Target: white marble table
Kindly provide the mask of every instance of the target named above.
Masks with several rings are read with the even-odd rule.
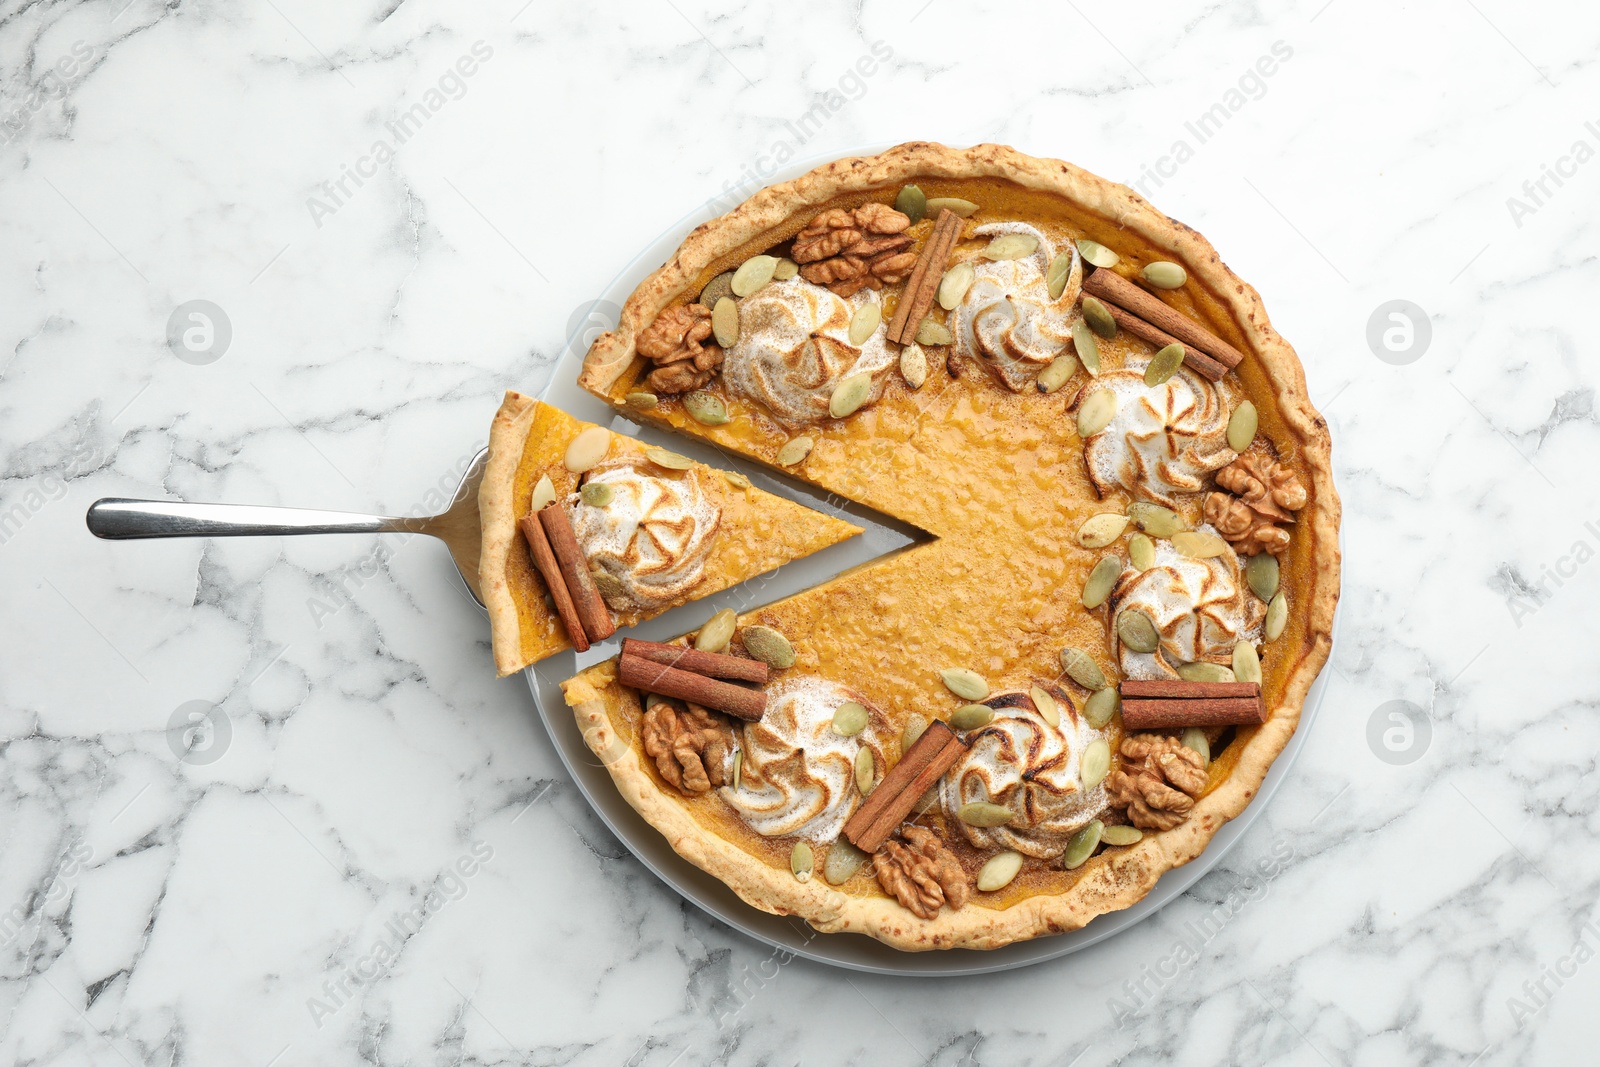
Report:
[[[1594,402],[1600,19],[1591,5],[1436,0],[1400,7],[1352,0],[1257,6],[1061,3],[1037,24],[1024,5],[949,0],[749,6],[382,3],[11,3],[0,6],[0,567],[0,1062],[83,1064],[667,1064],[1592,1063],[1600,982],[1596,610],[1600,518]],[[1291,779],[1223,866],[1145,926],[1070,958],[998,977],[912,982],[850,974],[775,955],[683,904],[608,836],[554,759],[522,682],[492,680],[483,617],[456,590],[436,544],[355,538],[112,545],[85,534],[84,508],[104,494],[408,511],[429,506],[480,442],[502,388],[540,389],[582,310],[640,245],[701,202],[735,200],[778,160],[911,138],[1005,142],[1128,182],[1212,239],[1297,346],[1334,435],[1347,538],[1343,641],[1328,702]],[[166,729],[192,700],[216,706],[226,730],[180,761]],[[179,360],[166,333],[196,299],[216,305],[209,357]],[[1409,300],[1415,335],[1379,312]]]

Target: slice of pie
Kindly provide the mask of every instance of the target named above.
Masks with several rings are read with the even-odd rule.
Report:
[[[760,910],[802,916],[823,932],[859,931],[901,948],[991,947],[1076,927],[1142,899],[1166,871],[1195,859],[1223,824],[1244,810],[1296,727],[1308,689],[1327,658],[1339,585],[1338,511],[1326,424],[1311,405],[1297,355],[1272,328],[1257,293],[1228,270],[1208,242],[1128,190],[1071,166],[988,144],[961,151],[919,142],[870,158],[841,160],[757,195],[698,230],[627,300],[617,329],[594,342],[579,380],[590,392],[651,422],[771,465],[927,531],[934,539],[741,617],[725,654],[770,665],[761,718],[744,723],[663,690],[650,672],[602,662],[564,684],[568,702],[626,798],[682,853]]]
[[[625,627],[722,590],[858,534],[861,528],[753,487],[741,473],[720,471],[571,417],[561,410],[509,390],[492,424],[487,464],[480,494],[483,545],[479,579],[491,621],[495,664],[502,677],[572,645],[569,635],[551,601],[548,586],[534,566],[518,521],[547,502],[566,511],[577,543],[614,626]]]

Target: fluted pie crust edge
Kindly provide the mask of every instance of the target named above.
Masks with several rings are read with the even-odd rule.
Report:
[[[1339,587],[1339,501],[1333,484],[1329,433],[1308,395],[1302,365],[1290,345],[1273,330],[1258,292],[1231,272],[1205,237],[1156,210],[1134,191],[1063,162],[1027,156],[1005,146],[985,144],[962,150],[915,141],[873,157],[842,159],[755,194],[730,213],[695,228],[666,264],[638,286],[621,311],[618,328],[597,338],[585,360],[579,383],[602,397],[635,360],[635,338],[663,309],[685,293],[714,261],[807,210],[854,191],[894,188],[920,178],[990,178],[1065,197],[1083,208],[1113,220],[1169,253],[1220,298],[1246,338],[1246,355],[1266,371],[1278,410],[1311,479],[1312,503],[1299,517],[1296,536],[1313,538],[1312,567],[1301,593],[1309,614],[1297,661],[1268,721],[1248,738],[1231,774],[1198,801],[1184,823],[1104,858],[1064,892],[1031,896],[1002,910],[971,903],[923,921],[890,898],[842,894],[819,878],[803,883],[709,831],[678,801],[665,794],[632,746],[615,734],[599,682],[615,695],[612,675],[602,672],[564,682],[566,698],[589,745],[605,761],[622,796],[686,859],[724,882],[747,903],[769,913],[801,916],[822,932],[859,932],[902,950],[993,947],[1081,927],[1097,916],[1126,908],[1145,897],[1165,872],[1196,859],[1223,825],[1243,812],[1298,724],[1305,697],[1328,657]]]

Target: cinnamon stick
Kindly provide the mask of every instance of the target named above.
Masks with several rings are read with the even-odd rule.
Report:
[[[1193,726],[1260,725],[1266,721],[1264,705],[1259,696],[1244,698],[1144,699],[1124,699],[1121,703],[1121,712],[1124,728],[1130,730],[1162,729]]]
[[[1231,370],[1243,360],[1243,354],[1201,324],[1110,269],[1096,269],[1084,281],[1084,291],[1120,306],[1180,341],[1188,348],[1196,348]]]
[[[574,648],[580,652],[587,651],[590,646],[563,575],[541,523],[535,515],[530,514],[519,519],[519,526],[528,545],[532,562],[547,586],[562,624]]]
[[[948,209],[942,209],[907,282],[886,336],[888,340],[905,345],[914,341],[917,330],[930,308],[950,255],[958,239],[963,224],[961,218]]]
[[[761,720],[767,703],[765,692],[657,663],[624,652],[619,661],[618,678],[621,684],[643,691],[694,703],[752,722]]]
[[[603,640],[615,634],[616,627],[609,610],[595,584],[577,541],[570,517],[560,502],[553,502],[539,511],[538,515],[560,568],[584,631],[590,642]]]
[[[850,842],[869,854],[876,852],[910,813],[925,792],[967,751],[968,745],[944,723],[936,721],[930,725],[844,825],[843,834]]]
[[[764,684],[768,681],[769,671],[767,664],[757,660],[710,652],[675,645],[625,638],[622,647],[622,654],[638,657],[653,663],[672,667],[713,678],[728,679]]]
[[[1174,337],[1115,304],[1106,304],[1107,309],[1119,327],[1159,348],[1175,343],[1183,344]],[[1226,367],[1191,346],[1184,344],[1184,363],[1211,381],[1219,381],[1227,371]]]
[[[1130,679],[1120,682],[1119,690],[1121,697],[1173,699],[1254,697],[1260,695],[1260,685],[1256,682],[1215,682],[1189,681],[1181,679],[1159,679],[1137,680]]]

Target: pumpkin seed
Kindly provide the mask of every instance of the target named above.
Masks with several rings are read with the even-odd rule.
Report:
[[[837,384],[830,399],[829,414],[835,418],[843,418],[852,414],[864,405],[870,396],[873,385],[873,379],[870,372],[863,372],[847,376]]]
[[[1149,501],[1133,501],[1128,505],[1127,512],[1130,518],[1146,533],[1156,537],[1169,538],[1185,529],[1185,523],[1175,511]]]
[[[1262,672],[1259,656],[1253,644],[1245,639],[1235,644],[1232,656],[1232,668],[1236,680],[1240,682],[1254,682],[1259,684],[1262,680]]]
[[[734,276],[734,272],[724,272],[712,278],[702,290],[699,299],[699,303],[708,308],[714,309],[716,305],[721,299],[732,295],[732,283]]]
[[[907,216],[912,224],[919,222],[926,214],[929,199],[917,185],[906,185],[900,190],[896,198],[894,206],[896,210]]]
[[[1224,539],[1213,533],[1198,531],[1180,531],[1172,535],[1171,539],[1173,546],[1180,554],[1194,558],[1211,558],[1221,556],[1230,551],[1228,544]]]
[[[1280,590],[1269,603],[1266,617],[1264,634],[1268,640],[1274,640],[1281,635],[1286,626],[1287,620],[1287,603],[1285,594]]]
[[[1205,661],[1180,664],[1177,669],[1180,678],[1187,681],[1210,682],[1228,682],[1237,681],[1233,672],[1229,667]]]
[[[968,263],[958,263],[947,270],[941,279],[937,292],[937,299],[940,306],[947,310],[952,310],[959,304],[973,282],[975,275],[974,268]]]
[[[1101,338],[1109,340],[1116,336],[1117,326],[1115,319],[1104,303],[1092,296],[1085,296],[1082,300],[1081,308],[1084,319],[1092,331]]]
[[[901,741],[901,748],[902,754],[910,749],[927,729],[930,723],[926,717],[918,713],[913,713],[909,717],[903,731]]]
[[[1104,728],[1120,709],[1120,694],[1116,688],[1109,687],[1098,690],[1089,697],[1084,706],[1084,718],[1089,725],[1097,729]]]
[[[593,482],[583,485],[580,495],[583,502],[591,507],[604,508],[613,500],[614,490],[611,484]]]
[[[564,464],[569,471],[575,473],[582,473],[598,465],[604,458],[610,447],[611,433],[607,428],[599,426],[590,426],[575,436],[565,449]]]
[[[994,719],[994,710],[986,705],[975,703],[959,707],[950,717],[949,724],[953,729],[964,731],[979,729],[989,724]]]
[[[1155,547],[1150,538],[1141,533],[1136,533],[1130,538],[1129,545],[1130,565],[1140,572],[1148,570],[1155,565],[1156,561]]]
[[[1064,672],[1077,683],[1087,689],[1094,690],[1106,690],[1107,681],[1100,667],[1088,653],[1076,648],[1068,647],[1061,652],[1060,659]]]
[[[1181,342],[1164,346],[1154,355],[1144,371],[1143,379],[1147,387],[1156,387],[1162,385],[1174,375],[1182,364],[1186,351]]]
[[[858,702],[851,701],[843,704],[837,709],[832,720],[832,728],[835,733],[847,737],[856,735],[866,728],[869,716],[866,707]]]
[[[1116,624],[1117,634],[1122,644],[1137,653],[1147,654],[1155,652],[1160,642],[1160,633],[1153,621],[1144,612],[1134,609],[1127,609],[1118,614]]]
[[[1085,608],[1092,610],[1105,603],[1122,571],[1121,559],[1108,555],[1101,557],[1087,577],[1081,595],[1081,602]]]
[[[731,777],[731,786],[736,791],[740,789],[742,782],[743,749],[735,751],[733,759]]]
[[[787,280],[796,276],[799,270],[799,264],[791,259],[785,257],[779,259],[774,269],[773,279],[780,281]]]
[[[966,668],[950,668],[940,671],[941,680],[946,687],[957,696],[970,701],[983,700],[989,693],[987,682],[975,672]]]
[[[1108,389],[1100,389],[1092,393],[1080,404],[1077,419],[1077,428],[1081,438],[1088,439],[1106,428],[1117,414],[1118,402],[1115,393]]]
[[[868,859],[867,854],[854,846],[848,840],[840,838],[830,845],[824,864],[823,874],[826,881],[831,885],[841,885],[856,873]]]
[[[1085,320],[1080,319],[1071,326],[1071,333],[1076,353],[1080,361],[1092,376],[1099,377],[1101,365],[1097,343]]]
[[[855,759],[855,779],[858,790],[863,796],[868,795],[875,786],[875,766],[873,752],[870,748],[864,746],[858,749]]]
[[[1243,452],[1249,447],[1257,432],[1259,418],[1257,409],[1251,401],[1245,399],[1234,411],[1230,417],[1227,428],[1227,440],[1230,448],[1237,452]]]
[[[915,336],[916,342],[921,345],[938,346],[951,344],[953,340],[953,335],[948,327],[929,316],[924,318],[920,324]]]
[[[652,463],[665,469],[676,470],[690,470],[693,466],[693,461],[675,452],[657,447],[647,447],[644,451],[646,458]]]
[[[537,512],[552,502],[555,498],[555,491],[551,480],[548,475],[542,475],[534,487],[530,501],[530,512]]]
[[[940,806],[939,790],[937,786],[931,786],[926,790],[913,809],[916,814],[925,814]]]
[[[626,588],[621,580],[609,572],[599,568],[590,571],[597,590],[605,601],[612,604],[625,603],[630,599]]]
[[[1037,251],[1039,244],[1038,238],[1030,234],[1013,233],[997,236],[982,250],[981,255],[992,261],[1015,260],[1024,258],[1033,254]]]
[[[858,347],[864,344],[878,328],[882,320],[882,309],[880,304],[875,301],[868,301],[857,308],[853,314],[848,330],[848,337],[850,344]]]
[[[1078,541],[1084,548],[1102,548],[1114,542],[1125,530],[1129,521],[1127,516],[1111,512],[1093,515],[1083,523],[1077,534]]]
[[[1063,251],[1057,254],[1048,265],[1045,277],[1049,297],[1052,301],[1060,299],[1064,292],[1071,273],[1073,258],[1071,253]]]
[[[796,879],[803,883],[809,881],[812,876],[814,867],[814,858],[813,851],[810,845],[803,841],[797,841],[791,850],[790,864],[791,870]]]
[[[1036,380],[1036,385],[1039,391],[1047,394],[1056,392],[1071,378],[1078,368],[1078,359],[1071,353],[1063,353],[1055,358],[1041,371]]]
[[[1029,694],[1037,712],[1044,721],[1053,727],[1059,727],[1061,718],[1059,705],[1055,697],[1042,687],[1035,686],[1030,688]]]
[[[641,391],[626,393],[625,402],[629,406],[638,410],[647,410],[656,406],[659,402],[659,398],[653,393]]]
[[[720,653],[725,651],[729,644],[733,635],[736,623],[736,613],[730,608],[725,608],[716,612],[698,632],[693,646],[696,650]]]
[[[1016,877],[1022,867],[1023,857],[1020,853],[1013,851],[1004,851],[990,858],[981,868],[976,880],[976,888],[982,892],[993,892],[1005,887]]]
[[[958,818],[969,825],[986,828],[992,828],[1005,825],[1011,821],[1014,816],[1010,808],[989,802],[976,801],[964,804],[957,811]]]
[[[1062,863],[1064,869],[1071,870],[1081,866],[1092,856],[1100,843],[1105,825],[1097,819],[1092,821],[1070,839],[1063,854]]]
[[[773,278],[777,264],[777,258],[769,255],[757,255],[746,261],[735,271],[731,281],[732,296],[745,297],[757,291],[769,283]]]
[[[741,489],[749,489],[751,486],[751,482],[746,476],[741,473],[733,471],[723,471],[723,477],[731,486]]]
[[[704,425],[713,426],[726,424],[729,420],[726,405],[720,397],[706,392],[694,392],[684,396],[683,403],[685,411],[696,421]]]
[[[1206,765],[1210,763],[1210,745],[1204,730],[1198,727],[1192,726],[1184,729],[1181,736],[1181,744],[1199,754]]]
[[[919,389],[926,380],[928,372],[926,355],[920,346],[914,343],[902,348],[899,365],[902,376],[913,391]]]
[[[1079,239],[1075,244],[1085,261],[1098,268],[1108,268],[1116,265],[1120,258],[1118,254],[1101,244],[1095,241],[1087,239]]]
[[[776,457],[776,462],[781,466],[789,467],[797,465],[804,461],[811,452],[814,446],[814,440],[808,436],[802,436],[790,440],[780,449]]]
[[[724,297],[718,300],[712,311],[713,333],[718,344],[724,348],[729,348],[736,344],[740,336],[738,306],[732,297]]]
[[[761,625],[745,627],[741,634],[741,639],[745,649],[752,657],[776,669],[786,669],[793,666],[795,659],[794,649],[786,637],[775,629]]]
[[[1280,578],[1280,566],[1277,558],[1269,553],[1264,552],[1249,558],[1245,567],[1246,580],[1253,592],[1264,602],[1270,602],[1278,590]]]
[[[978,210],[978,205],[965,199],[950,197],[937,197],[926,200],[925,216],[937,217],[940,211],[948,210],[960,217],[964,218],[969,217]]]
[[[1157,261],[1146,265],[1139,274],[1147,283],[1159,289],[1172,290],[1181,287],[1187,280],[1187,274],[1183,267],[1178,264],[1167,261]]]
[[[1127,846],[1135,844],[1142,840],[1143,832],[1137,828],[1129,825],[1104,826],[1101,837],[1102,843],[1113,846]]]
[[[1085,790],[1091,790],[1101,783],[1109,772],[1111,756],[1109,744],[1106,739],[1100,738],[1093,741],[1085,748],[1080,761],[1080,775]]]

